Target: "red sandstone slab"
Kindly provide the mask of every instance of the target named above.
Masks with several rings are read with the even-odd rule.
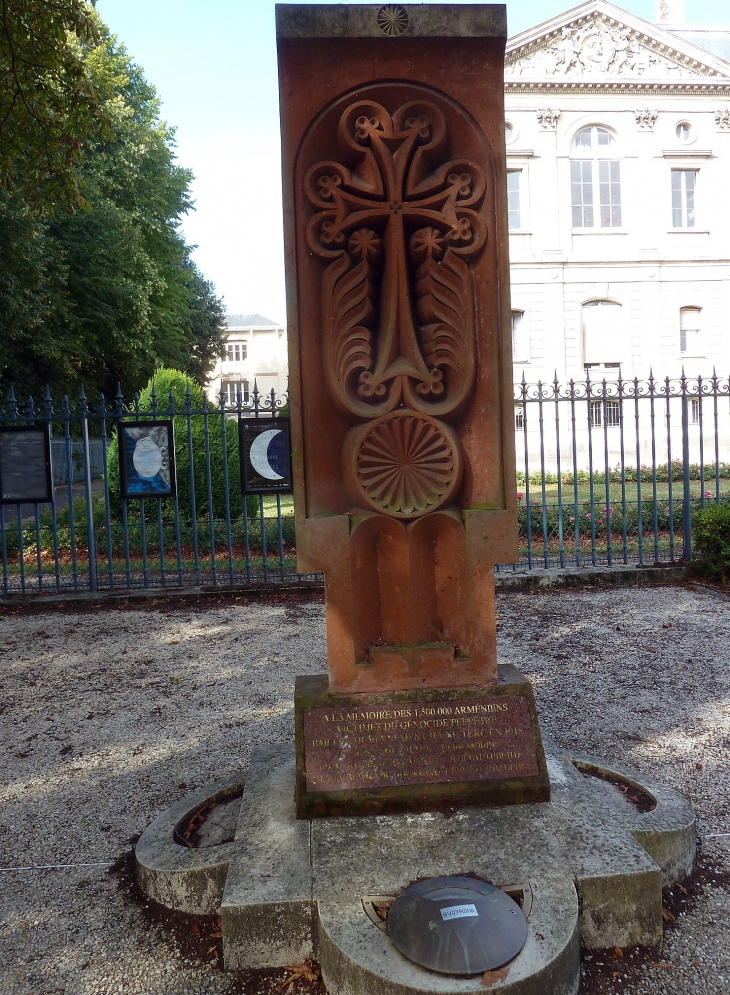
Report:
[[[517,545],[503,82],[506,19],[503,5],[318,4],[277,6],[294,491],[299,567],[326,574],[328,665],[331,691],[342,694],[463,684],[486,688],[497,683],[492,564],[516,559]]]
[[[436,809],[454,805],[498,805],[549,800],[549,783],[531,684],[512,666],[502,666],[496,688],[431,689],[374,694],[333,695],[328,689],[326,676],[297,678],[295,697],[297,760],[297,817],[376,813],[388,811]]]
[[[487,698],[458,701],[441,700],[409,703],[383,708],[321,708],[308,710],[304,716],[304,746],[306,757],[306,785],[308,791],[330,791],[426,784],[491,780],[514,776],[538,776],[538,768],[527,700],[516,697],[499,701]]]

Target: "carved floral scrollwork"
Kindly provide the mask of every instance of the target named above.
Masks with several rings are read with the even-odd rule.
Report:
[[[730,108],[724,108],[716,110],[715,114],[715,121],[718,131],[730,131]]]
[[[327,263],[321,285],[324,362],[329,392],[341,409],[362,418],[379,417],[400,405],[432,415],[447,415],[459,406],[472,388],[475,368],[475,327],[473,279],[467,260],[475,258],[486,241],[486,226],[479,209],[485,190],[485,174],[474,161],[456,158],[443,162],[448,137],[445,118],[438,106],[424,99],[405,103],[392,114],[373,100],[354,101],[341,115],[336,132],[344,161],[321,161],[308,170],[304,183],[306,196],[316,211],[307,228],[307,243],[314,254]]]
[[[635,112],[635,119],[639,130],[648,131],[653,131],[658,115],[658,111],[646,108],[644,109],[637,109]]]

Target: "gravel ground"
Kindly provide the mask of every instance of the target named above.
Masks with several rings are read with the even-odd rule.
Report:
[[[292,678],[325,670],[323,606],[317,601],[249,602],[241,600],[90,609],[8,610],[0,625],[0,867],[74,864],[69,868],[0,871],[0,991],[21,995],[141,993],[148,995],[229,995],[251,989],[251,980],[222,973],[214,947],[180,944],[180,923],[175,931],[130,896],[109,867],[158,813],[192,789],[245,768],[251,745],[293,739]],[[699,816],[701,876],[667,931],[663,951],[646,956],[596,955],[585,961],[584,995],[614,991],[634,995],[727,992],[730,987],[730,838],[711,835],[730,832],[730,603],[679,587],[505,594],[498,596],[500,658],[519,665],[534,681],[543,727],[563,746],[586,751],[649,772],[689,797]],[[255,991],[279,990],[282,974],[256,982]]]

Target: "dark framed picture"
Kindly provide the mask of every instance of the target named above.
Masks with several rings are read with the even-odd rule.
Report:
[[[256,420],[240,419],[239,424],[239,446],[241,470],[241,486],[243,494],[260,494],[290,492],[292,487],[290,432],[289,418],[268,418]]]
[[[123,422],[118,422],[121,496],[124,500],[152,497],[170,497],[176,494],[176,482],[174,452],[174,434],[172,421]]]
[[[49,503],[53,501],[53,482],[51,458],[50,429],[48,425],[36,426],[6,426],[0,428],[0,504]]]

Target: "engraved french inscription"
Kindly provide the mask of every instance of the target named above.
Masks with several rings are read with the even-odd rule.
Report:
[[[527,700],[519,695],[497,698],[434,701],[425,703],[408,702],[376,707],[314,708],[303,713],[307,791],[316,792],[531,777],[539,774]]]

